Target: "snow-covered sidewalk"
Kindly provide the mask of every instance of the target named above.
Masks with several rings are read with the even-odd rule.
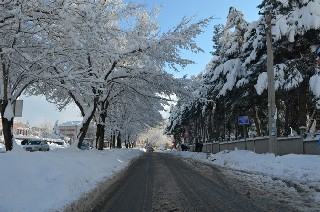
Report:
[[[0,211],[4,211],[8,212],[13,211],[17,212],[22,211],[52,211],[61,210],[66,205],[74,201],[92,189],[100,182],[112,177],[116,173],[118,173],[126,167],[135,158],[144,152],[137,149],[114,149],[101,151],[95,150],[76,150],[68,148],[65,149],[61,148],[46,152],[36,152],[16,151],[4,153],[0,153]]]

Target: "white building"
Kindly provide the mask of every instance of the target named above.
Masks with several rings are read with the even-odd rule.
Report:
[[[60,134],[64,135],[64,136],[68,137],[74,141],[75,140],[77,136],[80,131],[80,129],[81,121],[70,121],[59,125]]]

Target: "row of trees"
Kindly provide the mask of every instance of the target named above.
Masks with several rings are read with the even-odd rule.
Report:
[[[195,96],[192,100],[182,99],[172,111],[169,124],[166,130],[168,134],[174,134],[179,141],[183,137],[188,137],[193,141],[197,140],[204,141],[216,141],[247,136],[247,132],[238,123],[238,116],[248,116],[250,121],[249,132],[258,136],[268,135],[268,115],[266,62],[267,58],[266,50],[265,27],[271,27],[274,38],[273,49],[274,53],[277,119],[277,135],[284,136],[290,134],[292,128],[297,131],[300,126],[312,126],[310,120],[314,119],[316,115],[319,93],[319,76],[316,67],[317,56],[315,52],[319,45],[320,27],[320,13],[314,9],[320,6],[320,0],[312,0],[308,1],[302,0],[264,0],[258,7],[264,12],[273,14],[272,26],[265,26],[265,15],[261,14],[259,20],[250,23],[245,20],[243,14],[235,8],[230,8],[226,25],[215,26],[213,39],[214,47],[213,57],[206,69],[206,73],[199,75],[198,83],[203,85],[199,88],[194,90]]]
[[[166,122],[164,121],[160,123],[156,127],[152,128],[147,131],[144,132],[139,135],[138,140],[140,143],[153,146],[154,147],[164,148],[167,149],[172,147],[172,139],[171,137],[166,135],[163,133],[165,129],[166,125]]]
[[[184,87],[171,75],[164,71],[165,65],[175,69],[179,66],[184,67],[193,61],[181,58],[180,49],[184,49],[196,52],[201,51],[193,40],[201,32],[201,28],[208,23],[209,19],[194,22],[190,19],[183,19],[174,29],[161,33],[156,20],[159,10],[147,11],[143,5],[136,5],[131,2],[126,4],[121,0],[61,0],[55,1],[33,0],[2,0],[0,4],[0,62],[1,66],[0,83],[0,108],[6,149],[11,151],[13,137],[11,129],[14,117],[13,104],[23,92],[30,95],[45,95],[48,101],[55,103],[60,110],[73,101],[78,106],[83,117],[78,146],[82,143],[91,120],[97,123],[97,130],[96,135],[100,149],[102,149],[106,130],[112,135],[132,139],[140,132],[147,127],[156,125],[161,117],[159,113],[166,101],[163,97],[174,93],[178,94],[185,94]]]

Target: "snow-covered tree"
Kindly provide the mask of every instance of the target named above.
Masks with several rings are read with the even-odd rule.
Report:
[[[40,133],[40,136],[43,138],[52,138],[54,134],[53,128],[51,122],[47,121],[49,120],[45,120],[41,123],[37,125],[39,126],[35,126],[39,129]]]
[[[59,139],[61,138],[60,127],[59,129],[58,119],[55,123],[54,128],[53,126],[53,130],[54,138]]]
[[[196,52],[201,51],[194,41],[195,36],[202,32],[201,27],[205,26],[209,20],[202,20],[193,24],[191,19],[184,19],[172,30],[161,34],[156,21],[156,11],[148,12],[141,5],[126,4],[121,1],[82,1],[73,2],[65,1],[61,7],[64,19],[58,23],[63,30],[57,31],[63,35],[56,37],[52,41],[62,53],[58,55],[59,59],[53,69],[54,73],[66,76],[63,80],[51,80],[47,86],[42,84],[37,88],[45,86],[50,87],[51,91],[49,95],[51,100],[67,103],[63,98],[63,93],[68,94],[79,108],[83,116],[83,124],[78,136],[80,145],[84,137],[89,124],[96,112],[103,113],[107,110],[108,98],[111,94],[113,85],[118,84],[134,88],[137,81],[144,81],[146,85],[153,89],[149,92],[154,96],[156,88],[158,93],[171,94],[177,87],[175,81],[163,70],[166,65],[174,68],[178,65],[184,67],[193,61],[181,58],[179,49],[186,49]],[[146,92],[145,87],[141,86],[135,92],[142,93]],[[103,120],[97,119],[98,123]],[[66,91],[58,90],[61,88]],[[96,114],[100,116],[104,114]]]
[[[240,133],[237,124],[237,117],[243,115],[248,115],[251,122],[250,130],[254,131],[257,135],[267,134],[267,105],[266,40],[264,35],[266,27],[271,27],[274,38],[273,42],[277,113],[278,117],[278,135],[286,135],[291,127],[296,130],[299,126],[306,125],[307,117],[314,117],[316,107],[315,100],[319,97],[318,72],[315,68],[316,64],[316,56],[315,51],[319,45],[318,39],[320,34],[319,11],[315,8],[319,8],[320,0],[307,1],[303,0],[279,0],[275,1],[264,0],[259,7],[266,12],[270,11],[273,15],[271,26],[266,26],[265,17],[261,14],[259,20],[249,23],[244,20],[242,14],[234,8],[230,9],[227,22],[225,27],[219,26],[215,27],[213,40],[215,49],[211,62],[207,66],[207,72],[203,77],[203,85],[198,90],[199,98],[208,100],[204,107],[198,106],[198,100],[188,105],[178,105],[179,109],[175,109],[171,118],[177,123],[176,128],[186,129],[182,123],[195,122],[191,130],[195,130],[196,126],[201,125],[201,114],[194,111],[204,111],[209,116],[214,115],[207,127],[213,126],[214,130],[218,129],[216,138],[233,136],[237,137]],[[191,118],[187,114],[196,114],[197,119]],[[231,131],[233,135],[227,134]]]
[[[146,129],[154,126],[159,123],[162,119],[160,112],[163,108],[160,103],[164,101],[158,97],[153,97],[149,95],[149,93],[145,89],[143,93],[139,93],[134,89],[138,89],[138,84],[132,88],[125,87],[129,90],[123,92],[114,99],[111,99],[109,108],[108,108],[106,116],[108,117],[107,122],[103,125],[108,133],[111,137],[110,133],[119,135],[120,134],[123,141],[128,144],[135,140],[140,133]],[[120,147],[121,143],[119,141],[116,146]]]
[[[138,138],[138,140],[141,140],[147,142],[150,146],[150,144],[155,147],[171,147],[172,145],[172,141],[173,141],[172,137],[164,134],[165,126],[165,122],[164,124],[163,122],[152,128],[146,129],[145,132],[141,133]]]
[[[14,1],[0,1],[0,62],[1,66],[0,83],[0,107],[5,143],[7,151],[12,149],[12,126],[14,117],[13,108],[15,101],[28,86],[39,80],[42,75],[47,71],[49,65],[46,57],[52,52],[49,47],[47,38],[48,34],[47,31],[52,25],[52,20],[56,17],[56,13],[53,3],[40,0],[32,0],[28,1],[20,0]]]

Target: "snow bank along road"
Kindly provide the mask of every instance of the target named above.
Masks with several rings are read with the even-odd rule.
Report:
[[[289,203],[281,199],[281,195],[279,196],[272,194],[272,191],[267,191],[259,189],[245,181],[238,180],[229,170],[221,169],[208,165],[196,162],[192,160],[184,159],[168,154],[154,153],[146,153],[131,165],[125,173],[104,192],[100,195],[98,203],[94,206],[91,205],[89,210],[94,211],[300,211]]]

